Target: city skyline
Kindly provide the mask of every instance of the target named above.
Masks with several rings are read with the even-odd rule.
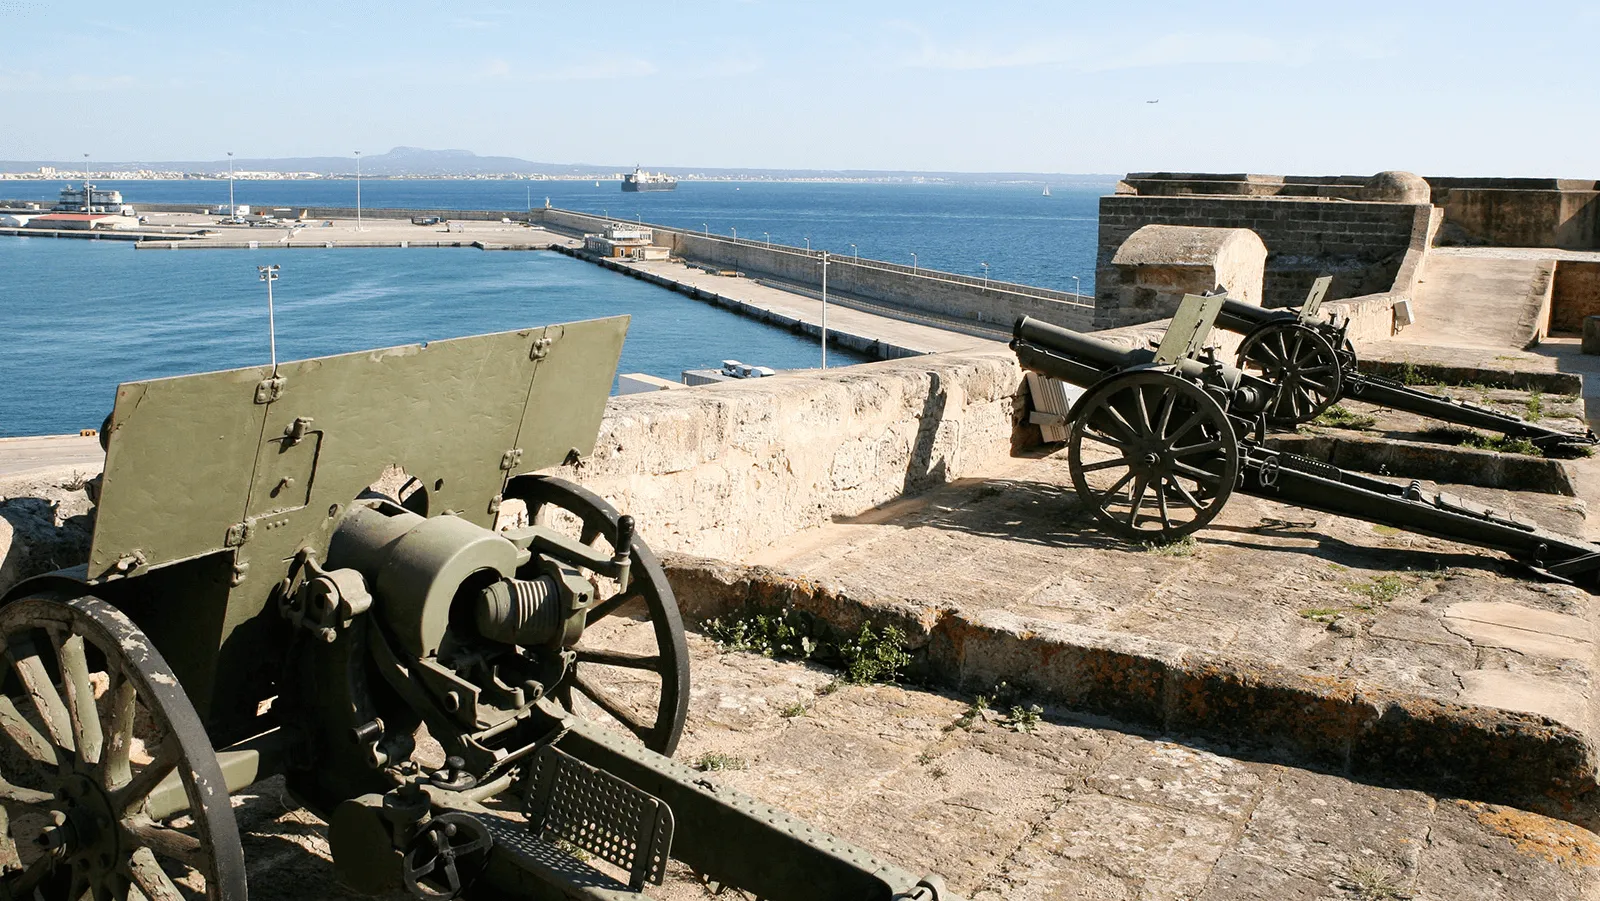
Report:
[[[0,160],[126,161],[337,156],[398,146],[449,147],[554,164],[642,163],[648,168],[1093,173],[1157,170],[1327,174],[1406,169],[1430,175],[1590,177],[1600,125],[1578,113],[1595,93],[1585,60],[1567,41],[1600,25],[1600,11],[1575,4],[1344,4],[1337,16],[1260,4],[1133,4],[1071,11],[1037,2],[976,9],[952,3],[784,6],[729,0],[670,11],[635,5],[601,17],[584,8],[484,3],[440,7],[414,2],[330,7],[291,3],[262,14],[192,12],[94,2],[66,6],[7,0],[0,11],[13,50],[0,64],[0,103],[10,121],[32,123],[0,134]]]

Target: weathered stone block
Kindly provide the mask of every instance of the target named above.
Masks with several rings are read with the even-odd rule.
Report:
[[[1583,321],[1581,349],[1583,354],[1600,354],[1600,315],[1590,315],[1585,317]]]
[[[1098,291],[1095,325],[1102,328],[1140,323],[1172,316],[1185,294],[1198,294],[1221,285],[1235,300],[1258,305],[1262,302],[1267,248],[1253,231],[1240,228],[1215,228],[1151,224],[1138,229],[1120,246]]]

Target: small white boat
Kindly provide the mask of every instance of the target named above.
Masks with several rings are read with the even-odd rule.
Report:
[[[1042,196],[1048,197],[1051,196],[1051,192],[1049,186],[1047,185],[1043,187]]]

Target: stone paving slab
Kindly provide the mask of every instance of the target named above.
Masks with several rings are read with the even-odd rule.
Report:
[[[1132,734],[1049,707],[1032,731],[1020,731],[1002,711],[965,719],[973,699],[895,686],[835,686],[837,672],[743,653],[719,654],[709,640],[690,634],[695,689],[680,759],[692,763],[714,753],[742,767],[707,776],[791,811],[913,872],[937,871],[951,890],[974,901],[1049,899],[1231,901],[1530,899],[1570,901],[1600,897],[1600,839],[1574,825],[1509,808],[1362,784],[1323,773],[1238,759],[1221,749]],[[352,898],[333,882],[323,826],[268,781],[235,798],[249,856],[253,899]],[[713,895],[675,864],[665,885],[648,893],[662,901],[698,901]],[[783,716],[794,703],[807,706],[802,716]]]
[[[1577,587],[1538,581],[1500,554],[1236,494],[1214,524],[1177,548],[1145,549],[1101,533],[1077,503],[1062,456],[1020,460],[1004,474],[958,483],[858,518],[811,530],[734,566],[673,556],[668,565],[690,615],[712,615],[740,604],[796,604],[848,630],[864,619],[894,619],[917,638],[935,676],[973,689],[1000,680],[1033,686],[1058,701],[1137,724],[1259,744],[1341,772],[1539,807],[1584,823],[1594,822],[1596,637],[1592,597]],[[1570,498],[1469,488],[1460,493],[1531,517],[1557,532],[1583,532],[1582,511]]]

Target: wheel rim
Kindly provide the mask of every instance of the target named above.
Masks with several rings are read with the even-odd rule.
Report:
[[[247,895],[243,851],[222,773],[201,722],[169,667],[145,635],[116,608],[92,596],[66,600],[31,596],[0,609],[0,637],[6,669],[6,691],[0,697],[0,804],[4,805],[6,826],[0,854],[8,868],[1,886],[14,898],[122,899],[142,897],[155,901],[197,897],[243,901]],[[189,810],[161,822],[151,818],[148,805],[152,794],[170,773],[177,772]]]
[[[1249,334],[1241,343],[1238,360],[1241,368],[1273,383],[1278,389],[1266,409],[1267,422],[1280,426],[1291,426],[1312,420],[1339,399],[1342,386],[1342,366],[1339,356],[1330,343],[1314,330],[1303,325],[1275,323]]]
[[[1099,521],[1122,534],[1142,540],[1166,541],[1179,538],[1207,525],[1218,513],[1233,489],[1238,474],[1238,445],[1223,408],[1199,387],[1163,372],[1143,372],[1114,378],[1095,387],[1083,400],[1069,439],[1069,468],[1076,491]]]
[[[601,592],[590,612],[584,635],[575,648],[576,662],[551,693],[566,709],[593,717],[598,711],[633,734],[652,750],[670,757],[680,739],[689,703],[689,667],[686,640],[678,606],[660,563],[641,538],[635,537],[632,545],[630,586],[625,593],[615,593],[615,583],[594,578]],[[610,551],[619,513],[595,493],[566,480],[525,475],[513,480],[504,496],[524,501],[530,521],[559,528],[589,545]],[[630,617],[636,626],[640,617],[650,623],[649,638],[641,647],[642,629],[625,627]]]

